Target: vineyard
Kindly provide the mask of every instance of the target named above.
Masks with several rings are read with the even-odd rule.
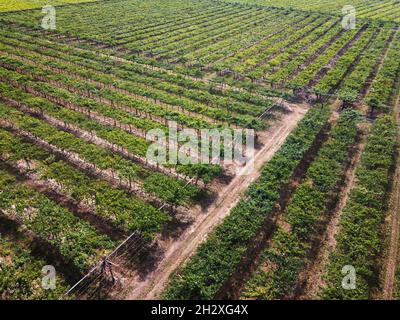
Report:
[[[367,19],[387,21],[393,21],[400,22],[400,3],[395,0],[386,0],[382,1],[378,0],[354,0],[350,1],[342,0],[335,0],[331,1],[325,0],[290,0],[286,1],[272,0],[235,0],[235,2],[265,6],[288,8],[292,8],[304,11],[311,11],[323,13],[327,13],[340,16],[342,13],[342,8],[345,6],[353,6],[355,9],[358,17]]]
[[[398,123],[400,83],[400,3],[392,0],[314,1],[238,0],[165,0],[149,1],[127,0],[71,1],[10,1],[0,4],[0,297],[4,299],[296,299],[374,299],[399,297],[400,269],[398,193]],[[187,149],[187,137],[170,145],[175,134],[190,132],[193,137],[201,137],[205,131],[232,133],[243,129],[254,132],[253,163],[223,161],[202,162],[204,154],[190,152],[199,142]],[[356,7],[357,19],[354,28],[345,29],[342,24],[342,7],[348,3]],[[54,30],[42,28],[44,4],[55,5],[56,23]],[[51,265],[57,272],[56,289],[42,288],[43,267]],[[229,142],[225,138],[205,148],[216,158],[226,155]],[[343,267],[356,270],[356,286],[350,290],[343,289]],[[149,148],[158,148],[157,156],[170,161],[159,163],[148,159]],[[166,138],[148,138],[153,131],[161,132]],[[243,138],[236,144],[245,147]]]
[[[40,8],[46,5],[53,5],[53,6],[57,5],[74,4],[84,2],[88,2],[97,1],[95,0],[52,0],[48,1],[44,0],[9,0],[5,2],[7,3],[0,3],[0,12],[12,11],[27,10],[35,8]]]

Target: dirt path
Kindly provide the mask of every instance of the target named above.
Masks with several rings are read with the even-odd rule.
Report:
[[[324,285],[322,277],[330,254],[336,247],[336,237],[338,233],[340,225],[339,225],[342,212],[347,202],[350,192],[354,186],[356,170],[365,146],[366,133],[362,133],[361,141],[358,145],[354,155],[348,168],[346,177],[343,183],[343,187],[338,196],[339,201],[335,208],[331,219],[328,224],[325,232],[321,239],[321,245],[314,259],[308,263],[305,270],[299,275],[299,283],[302,287],[301,293],[295,298],[305,300],[316,299],[320,288]]]
[[[197,216],[195,222],[175,241],[169,243],[165,243],[165,254],[163,259],[155,270],[143,279],[135,278],[129,286],[129,291],[126,296],[127,299],[156,299],[161,295],[169,279],[170,275],[178,269],[190,256],[194,254],[198,246],[205,240],[207,236],[229,213],[239,200],[242,193],[247,189],[249,185],[259,177],[261,168],[265,162],[269,161],[284,142],[287,137],[297,124],[303,117],[306,112],[306,108],[301,107],[294,109],[292,113],[283,115],[281,120],[271,127],[261,138],[264,144],[263,148],[259,150],[255,156],[254,165],[255,170],[247,175],[238,175],[232,180],[230,184],[222,188],[213,204],[204,212],[200,212]]]
[[[393,292],[395,280],[395,276],[397,263],[398,247],[399,234],[400,210],[400,160],[398,160],[395,175],[394,174],[393,188],[390,200],[390,211],[389,215],[390,223],[389,248],[387,254],[387,259],[385,268],[385,272],[383,286],[383,291],[382,298],[386,300],[393,299]]]
[[[396,169],[393,178],[392,194],[391,195],[389,205],[389,229],[388,250],[386,254],[386,260],[384,268],[383,290],[382,299],[388,300],[393,298],[393,294],[395,283],[395,277],[399,247],[400,210],[400,157],[398,156],[396,165]],[[394,111],[397,122],[400,124],[400,92],[399,90]]]

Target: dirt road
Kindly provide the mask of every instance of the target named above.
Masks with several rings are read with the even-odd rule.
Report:
[[[393,187],[392,193],[390,201],[390,225],[389,246],[387,254],[387,259],[386,263],[384,279],[383,294],[382,298],[386,300],[393,298],[393,292],[395,280],[395,275],[397,263],[398,249],[400,213],[400,159],[397,162],[397,168],[394,176]]]
[[[389,299],[393,299],[393,294],[395,283],[395,278],[399,246],[400,210],[400,157],[398,156],[396,165],[396,169],[393,178],[392,194],[391,195],[389,205],[389,229],[388,250],[386,254],[386,260],[384,268],[383,288],[382,299],[388,300]],[[398,124],[400,124],[400,92],[398,92],[398,96],[395,105],[394,112]]]
[[[265,162],[269,161],[284,142],[287,137],[297,124],[303,117],[307,110],[305,107],[298,107],[293,109],[292,113],[282,115],[282,118],[269,128],[269,130],[260,136],[263,146],[255,155],[254,168],[250,174],[244,175],[238,175],[232,180],[230,184],[222,188],[213,204],[204,211],[197,215],[194,223],[175,241],[166,244],[164,257],[155,270],[143,279],[137,278],[129,285],[129,291],[126,296],[126,299],[156,299],[161,295],[170,277],[190,256],[194,254],[199,245],[204,241],[209,233],[229,214],[231,209],[236,205],[240,197],[250,184],[259,177],[261,168]]]

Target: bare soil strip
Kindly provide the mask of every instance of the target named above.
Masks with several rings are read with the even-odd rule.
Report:
[[[384,267],[383,289],[382,298],[386,300],[393,299],[393,293],[395,285],[395,277],[399,252],[400,216],[400,158],[398,154],[397,156],[396,169],[393,178],[392,191],[389,204],[389,216],[388,214],[390,232],[388,242],[388,249],[386,253],[386,261]],[[398,91],[398,95],[395,104],[395,108],[394,112],[397,121],[400,125],[400,91]]]
[[[205,240],[207,236],[225,217],[229,215],[230,211],[236,204],[247,187],[260,176],[260,170],[265,162],[269,161],[284,142],[287,137],[306,113],[306,108],[302,107],[294,108],[292,113],[283,115],[281,121],[277,121],[261,138],[264,144],[263,148],[259,150],[255,156],[254,165],[254,169],[249,175],[237,175],[227,186],[223,186],[212,206],[208,207],[206,211],[201,211],[200,208],[195,208],[198,213],[193,224],[181,234],[178,239],[159,239],[160,246],[164,248],[164,256],[155,270],[144,278],[136,277],[132,279],[125,294],[125,299],[156,299],[161,295],[171,275],[187,261],[190,256],[194,254],[199,245]]]
[[[354,154],[349,164],[344,182],[342,183],[342,187],[338,195],[339,200],[331,215],[331,217],[321,238],[319,246],[313,258],[309,260],[304,270],[299,276],[299,280],[294,291],[295,293],[293,298],[306,300],[313,299],[318,299],[317,295],[320,289],[324,284],[322,277],[330,254],[336,247],[336,237],[339,231],[342,212],[346,205],[350,192],[354,186],[356,175],[356,169],[358,165],[365,146],[366,132],[362,132],[359,143],[355,148]],[[368,128],[364,128],[363,131],[368,131]]]

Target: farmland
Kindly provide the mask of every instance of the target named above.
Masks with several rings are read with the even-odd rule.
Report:
[[[398,296],[400,276],[397,204],[398,122],[400,82],[400,4],[394,1],[356,0],[351,3],[358,11],[354,28],[345,29],[341,23],[344,1],[194,0],[108,0],[100,1],[54,1],[56,18],[54,28],[42,28],[41,1],[0,4],[0,19],[0,299],[222,299],[374,299]],[[187,148],[187,138],[169,144],[176,134],[190,132],[189,137],[201,137],[205,131],[232,133],[243,129],[254,132],[253,162],[236,163],[225,160],[202,163],[204,154],[192,153],[199,141]],[[41,289],[42,267],[50,265],[58,271],[56,290]],[[342,267],[351,265],[358,276],[355,290],[342,289]],[[226,156],[229,142],[225,139],[205,148],[215,158]],[[147,152],[156,146],[158,157],[169,161],[153,162]],[[165,138],[151,139],[148,132],[157,132]],[[243,138],[236,144],[245,147]]]
[[[239,0],[234,2],[260,5],[261,6],[265,6],[300,9],[299,10],[333,14],[338,16],[342,14],[342,8],[349,5],[354,7],[356,11],[357,17],[367,19],[387,21],[393,21],[400,22],[400,5],[398,1],[392,0],[379,1],[377,0],[353,0],[355,1],[337,0],[332,1],[324,0],[291,0],[287,1],[271,0]]]
[[[44,0],[10,0],[5,3],[0,3],[0,12],[14,11],[25,10],[36,8],[40,8],[46,5],[51,5],[53,6],[69,4],[74,4],[84,2],[91,2],[96,0],[52,0],[48,1]]]

